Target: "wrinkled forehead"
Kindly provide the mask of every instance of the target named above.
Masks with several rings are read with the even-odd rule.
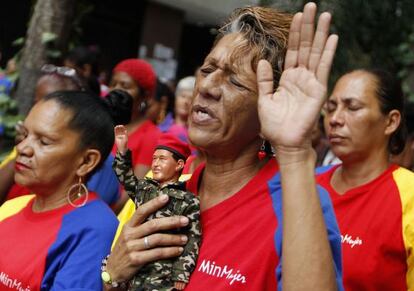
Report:
[[[248,71],[255,71],[254,62],[257,57],[257,53],[253,46],[240,33],[231,33],[223,36],[219,39],[206,59],[207,60],[215,62],[217,66],[227,69],[234,73],[240,73]]]

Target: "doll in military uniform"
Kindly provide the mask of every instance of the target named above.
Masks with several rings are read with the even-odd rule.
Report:
[[[128,290],[183,290],[188,282],[191,274],[195,267],[201,240],[200,211],[199,200],[193,193],[186,191],[184,183],[178,181],[186,160],[191,152],[189,146],[171,134],[162,134],[154,151],[151,167],[153,178],[138,179],[133,173],[131,152],[127,147],[128,138],[126,128],[119,124],[115,129],[115,140],[117,151],[113,164],[114,170],[120,182],[129,196],[135,203],[136,207],[160,195],[165,194],[169,196],[168,204],[153,214],[149,216],[147,220],[178,215],[186,216],[190,221],[189,225],[173,232],[187,235],[188,241],[182,254],[176,258],[157,261],[143,266],[130,282]],[[144,240],[145,247],[150,248],[150,243],[147,236]]]

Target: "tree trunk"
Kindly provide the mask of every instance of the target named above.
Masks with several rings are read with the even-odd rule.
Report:
[[[18,85],[15,96],[18,103],[20,114],[26,115],[32,106],[34,98],[34,92],[36,84],[40,74],[40,69],[42,65],[48,62],[47,50],[50,49],[50,45],[44,41],[45,34],[53,34],[59,37],[53,43],[53,48],[63,52],[67,51],[66,50],[70,32],[70,26],[73,19],[76,0],[38,0],[35,5],[33,14],[30,21],[19,67],[19,76]]]

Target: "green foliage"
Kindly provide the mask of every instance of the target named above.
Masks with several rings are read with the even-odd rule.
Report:
[[[413,21],[414,5],[412,5],[412,0],[372,0],[368,1],[360,0],[349,0],[345,1],[331,0],[326,0],[333,9],[333,30],[339,34],[340,40],[334,70],[334,75],[339,76],[345,72],[356,68],[367,67],[380,67],[388,70],[396,74],[407,64],[401,62],[399,50],[399,46],[404,43],[413,30]]]
[[[6,139],[10,139],[14,140],[16,132],[15,131],[15,126],[18,121],[23,119],[23,116],[18,115],[17,110],[17,105],[16,101],[12,99],[7,95],[3,93],[0,93],[0,126],[2,129],[0,131],[2,138]]]
[[[58,37],[55,33],[47,32],[43,32],[41,36],[41,41],[43,44],[47,44],[52,42],[56,40]]]
[[[402,80],[402,87],[405,94],[409,101],[414,102],[414,86],[413,82],[414,78],[414,27],[412,31],[408,37],[405,42],[401,43],[397,49],[397,61],[401,64],[401,68],[398,73],[398,77]]]
[[[0,161],[2,156],[10,150],[14,144],[14,141],[16,133],[15,129],[17,122],[23,119],[23,117],[17,114],[17,105],[16,101],[12,99],[7,95],[3,93],[0,93],[0,146]]]
[[[404,91],[408,97],[414,101],[414,7],[413,0],[321,0],[316,1],[321,11],[328,11],[333,14],[332,31],[339,35],[339,43],[330,80],[332,85],[340,76],[349,71],[357,68],[372,67],[382,68],[391,72],[401,79]],[[264,5],[272,5],[292,12],[299,11],[306,1],[296,0],[292,1],[274,0],[263,0],[259,2]]]

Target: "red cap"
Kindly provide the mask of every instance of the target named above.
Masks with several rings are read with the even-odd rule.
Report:
[[[141,59],[126,59],[117,64],[113,70],[113,73],[118,72],[124,72],[131,76],[137,83],[139,87],[140,87],[146,91],[151,95],[153,94],[156,84],[156,75],[151,65],[147,62]]]
[[[176,136],[170,133],[165,133],[160,136],[160,137],[157,144],[156,149],[164,149],[176,154],[181,160],[182,158],[185,162],[190,155],[192,153],[188,144],[182,141]]]

